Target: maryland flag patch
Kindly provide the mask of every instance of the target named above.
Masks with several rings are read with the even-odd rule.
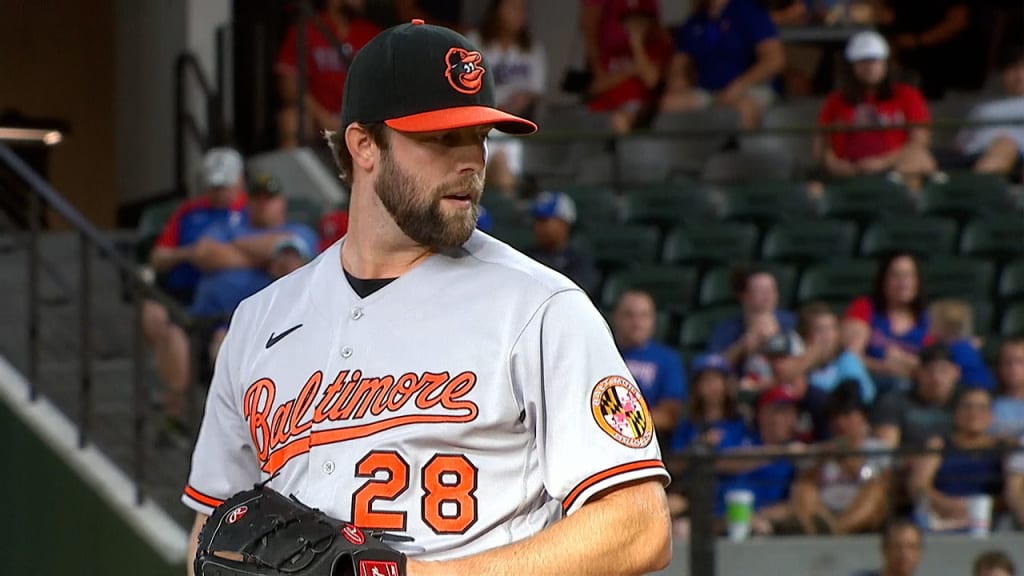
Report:
[[[591,402],[593,415],[597,424],[602,430],[619,443],[632,448],[643,448],[649,445],[653,437],[653,424],[646,404],[638,388],[629,380],[620,376],[609,376],[599,381],[592,392]]]

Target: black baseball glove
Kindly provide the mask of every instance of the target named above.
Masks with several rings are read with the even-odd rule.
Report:
[[[383,543],[384,534],[366,532],[351,524],[337,520],[292,498],[288,498],[264,485],[259,485],[234,495],[215,510],[205,524],[199,536],[194,566],[196,576],[405,576],[406,556]]]

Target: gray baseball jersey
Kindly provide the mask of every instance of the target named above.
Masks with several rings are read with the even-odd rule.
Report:
[[[414,538],[409,555],[430,560],[469,555],[529,537],[560,518],[575,513],[592,495],[618,484],[644,478],[668,480],[645,401],[614,344],[608,326],[586,295],[571,281],[477,230],[461,249],[436,254],[385,287],[362,299],[352,290],[340,265],[340,240],[306,266],[243,302],[236,312],[217,361],[183,503],[207,515],[224,499],[277,473],[270,486],[364,529],[383,529]]]

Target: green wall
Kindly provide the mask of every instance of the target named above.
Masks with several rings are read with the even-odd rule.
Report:
[[[0,481],[3,517],[0,521],[0,574],[14,576],[184,576],[184,566],[170,566],[103,500],[4,403],[0,402],[0,461],[3,465]]]

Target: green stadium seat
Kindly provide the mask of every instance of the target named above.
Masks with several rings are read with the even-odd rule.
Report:
[[[643,290],[653,297],[659,310],[671,312],[683,312],[689,308],[697,288],[698,271],[692,268],[648,265],[644,266],[633,266],[617,270],[611,273],[604,283],[601,300],[603,307],[613,307],[621,295],[628,290],[633,289]]]
[[[673,313],[666,311],[658,311],[656,314],[655,332],[653,336],[655,340],[668,346],[675,346],[674,336],[678,333],[677,318]],[[604,318],[610,328],[614,329],[614,308],[610,307],[602,307],[601,311]]]
[[[1003,340],[997,333],[990,333],[984,336],[981,349],[982,355],[986,363],[990,366],[995,366],[998,355],[999,349],[1002,344]]]
[[[820,260],[849,258],[853,255],[857,232],[857,227],[853,222],[821,219],[806,219],[781,222],[770,228],[766,235],[761,253],[764,259],[783,262],[811,262]]]
[[[994,319],[994,313],[993,306],[990,300],[976,300],[969,302],[973,313],[974,321],[974,333],[978,335],[986,335],[991,333],[994,329],[993,323]]]
[[[532,229],[526,226],[506,225],[496,224],[490,233],[495,238],[519,250],[526,250],[532,247],[534,242],[534,234]]]
[[[1018,259],[1005,265],[1001,271],[998,288],[998,295],[1000,300],[1005,300],[1024,299],[1024,259]]]
[[[859,252],[862,257],[878,257],[891,250],[908,250],[922,257],[933,255],[952,256],[956,243],[958,226],[955,220],[939,217],[909,216],[893,216],[874,221],[867,226],[861,239]]]
[[[647,264],[654,263],[660,255],[660,232],[657,227],[645,225],[610,223],[604,226],[594,225],[601,232],[588,236],[589,244],[593,255],[598,265],[604,267],[617,267],[634,264]]]
[[[318,228],[319,221],[323,213],[323,205],[318,201],[306,197],[296,196],[289,196],[287,199],[287,218],[289,222],[305,224],[315,230]]]
[[[814,213],[807,193],[802,184],[783,182],[760,182],[760,183],[734,187],[725,191],[722,218],[728,220],[752,222],[765,227],[783,219],[809,217]]]
[[[605,186],[566,186],[558,189],[573,198],[577,211],[577,225],[586,229],[592,223],[605,223],[619,220],[622,212],[619,199],[612,188]]]
[[[976,216],[1005,213],[1014,209],[1007,187],[1005,179],[999,176],[968,173],[954,173],[949,175],[949,182],[928,185],[921,192],[920,208],[925,214],[947,216],[963,221]]]
[[[694,222],[672,229],[665,241],[664,260],[668,263],[695,263],[700,264],[742,262],[750,261],[756,254],[758,235],[757,227],[751,223],[731,222],[718,222],[704,224]]]
[[[841,302],[850,303],[854,298],[870,293],[877,265],[875,261],[865,259],[824,262],[809,266],[801,275],[797,290],[797,301],[801,303],[812,301]]]
[[[1002,315],[999,334],[1004,338],[1015,337],[1024,337],[1024,302],[1020,302],[1012,305],[1006,309]]]
[[[698,305],[703,306],[737,305],[732,285],[733,274],[737,267],[733,266],[718,266],[705,272],[700,285],[700,290],[698,294]],[[785,308],[791,307],[797,276],[797,271],[795,267],[783,264],[761,262],[756,265],[768,269],[776,279],[779,292],[779,306]]]
[[[989,261],[952,257],[924,261],[921,263],[922,271],[928,296],[932,299],[946,297],[959,298],[970,301],[977,301],[990,299],[993,291],[995,278],[995,264]]]
[[[904,186],[894,182],[883,176],[866,176],[840,180],[830,185],[825,191],[821,204],[821,214],[828,218],[839,218],[853,220],[863,223],[886,215],[899,214],[912,214],[915,209],[915,203]]]
[[[708,340],[715,325],[724,320],[735,316],[741,312],[739,306],[718,306],[720,307],[704,308],[695,310],[684,316],[680,327],[679,338],[679,343],[682,349],[686,350],[688,355],[700,354],[706,351]]]
[[[636,223],[656,224],[662,226],[671,226],[693,221],[706,221],[715,217],[709,191],[701,185],[680,183],[625,189],[623,193],[624,214],[627,222]]]
[[[971,220],[965,225],[960,244],[960,253],[966,256],[1005,259],[1024,256],[1024,215],[992,215]]]
[[[490,189],[485,191],[481,199],[481,206],[485,208],[492,221],[494,226],[526,226],[529,222],[526,208],[514,199],[506,196],[496,189]]]
[[[158,202],[147,206],[142,212],[137,229],[136,260],[140,263],[147,263],[150,253],[158,237],[180,203],[177,199]]]

